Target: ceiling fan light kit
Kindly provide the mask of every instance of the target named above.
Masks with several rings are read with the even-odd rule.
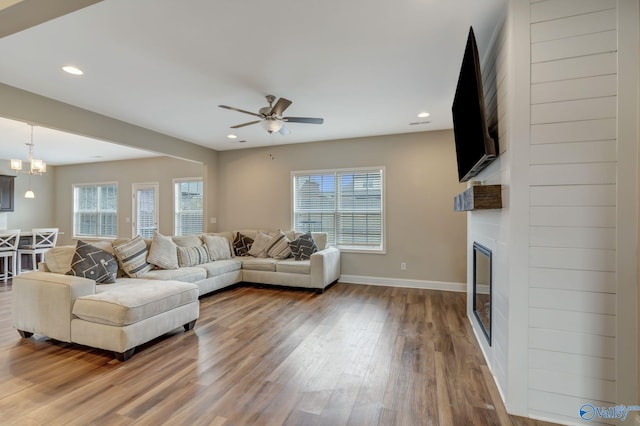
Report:
[[[258,113],[255,113],[245,110],[225,105],[219,105],[219,107],[258,117],[261,119],[232,126],[230,127],[235,129],[259,123],[269,134],[276,132],[285,135],[291,133],[285,125],[284,127],[284,122],[291,123],[322,124],[324,120],[322,118],[300,117],[283,117],[283,113],[293,102],[285,98],[281,98],[273,105],[276,98],[272,95],[267,95],[266,99],[270,106],[261,108]]]

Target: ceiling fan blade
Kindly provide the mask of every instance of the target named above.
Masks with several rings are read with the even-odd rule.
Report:
[[[229,106],[223,105],[219,105],[219,107],[226,109],[235,111],[251,115],[256,116],[261,118],[263,117],[259,114],[258,114],[244,110]]]
[[[271,111],[271,114],[274,114],[278,116],[281,116],[286,109],[293,103],[289,100],[285,98],[280,98],[274,106]]]
[[[280,134],[283,135],[287,135],[291,133],[289,129],[285,126],[283,125],[279,131]]]
[[[258,121],[253,121],[237,125],[233,126],[229,127],[234,129],[239,128],[250,125],[258,123],[263,120],[256,120]]]
[[[285,121],[291,123],[298,123],[317,124],[323,124],[324,120],[323,118],[298,117],[283,117],[283,121]]]

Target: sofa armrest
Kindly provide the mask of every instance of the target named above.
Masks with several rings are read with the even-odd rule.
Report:
[[[12,283],[12,319],[14,327],[22,332],[39,334],[65,342],[71,342],[71,335],[70,328],[73,304],[77,298],[95,293],[95,281],[84,278],[47,272],[31,272],[14,276]]]
[[[335,247],[329,247],[311,255],[310,261],[311,275],[311,286],[314,288],[324,288],[340,278],[340,250]]]

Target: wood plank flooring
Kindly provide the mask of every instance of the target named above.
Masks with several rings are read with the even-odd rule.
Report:
[[[542,425],[549,424],[507,415],[465,315],[465,295],[460,293],[343,284],[339,282],[323,294],[283,289],[240,287],[201,298],[201,314],[194,331],[184,333],[181,328],[138,349],[130,360],[121,364],[108,352],[42,338],[21,339],[10,323],[10,285],[0,286],[0,425],[17,425],[323,425]]]

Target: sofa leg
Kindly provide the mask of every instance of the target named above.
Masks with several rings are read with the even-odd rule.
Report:
[[[193,330],[194,326],[195,326],[196,320],[194,320],[188,323],[183,325],[183,326],[186,332],[187,331]]]
[[[18,330],[19,335],[23,338],[29,338],[34,335],[33,334],[32,332],[22,331],[24,330]]]
[[[115,352],[115,355],[118,360],[119,361],[123,362],[128,360],[133,354],[135,350],[135,347],[121,353]]]

